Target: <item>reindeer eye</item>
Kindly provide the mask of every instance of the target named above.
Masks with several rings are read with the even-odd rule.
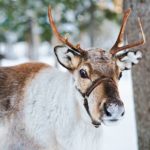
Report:
[[[119,75],[118,79],[120,80],[122,76],[122,71]]]
[[[83,78],[88,78],[88,76],[87,72],[83,69],[82,69],[78,72],[80,72],[80,76]]]

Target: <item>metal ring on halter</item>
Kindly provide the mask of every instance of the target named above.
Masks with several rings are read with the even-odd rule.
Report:
[[[102,77],[104,78],[99,78],[95,80],[92,84],[87,90],[85,93],[82,93],[77,87],[77,89],[83,97],[84,99],[84,106],[88,114],[91,119],[93,125],[94,123],[95,127],[98,127],[100,124],[100,122],[96,121],[92,116],[89,110],[88,100],[87,100],[91,93],[97,86],[106,81],[109,81],[114,82],[114,80],[108,77]]]

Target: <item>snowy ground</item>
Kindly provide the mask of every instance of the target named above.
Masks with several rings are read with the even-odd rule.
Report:
[[[119,87],[122,100],[124,101],[126,111],[125,116],[123,120],[117,124],[116,124],[113,126],[104,126],[104,130],[103,137],[104,135],[103,148],[100,150],[138,150],[137,145],[137,136],[136,131],[135,116],[134,112],[133,93],[132,88],[131,75],[130,71],[125,71],[122,78],[120,81]],[[21,60],[13,61],[4,60],[2,64],[4,66],[13,65],[28,61],[27,59],[19,59]],[[47,63],[54,64],[54,59],[50,59],[50,57],[44,57],[40,59],[40,60]]]

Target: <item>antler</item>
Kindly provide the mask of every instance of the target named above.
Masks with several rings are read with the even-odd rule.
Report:
[[[48,13],[49,21],[51,25],[52,31],[53,29],[53,32],[60,41],[65,44],[68,45],[68,46],[81,54],[85,53],[84,52],[84,51],[85,50],[81,49],[80,44],[78,44],[75,46],[71,43],[68,41],[68,38],[64,38],[58,31],[53,19],[51,11],[51,6],[49,6],[48,9]]]
[[[130,7],[124,14],[124,15],[120,31],[116,42],[112,48],[111,47],[110,53],[113,55],[120,51],[133,47],[139,46],[144,44],[145,42],[145,37],[142,27],[140,18],[138,18],[138,22],[140,29],[140,31],[142,35],[142,39],[138,41],[136,41],[127,45],[123,46],[121,46],[119,45],[123,43],[123,40],[125,29],[127,22],[129,16],[131,12],[131,11]]]

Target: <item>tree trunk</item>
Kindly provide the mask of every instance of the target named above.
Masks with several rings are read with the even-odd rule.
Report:
[[[38,25],[37,25],[35,17],[31,17],[28,22],[29,22],[29,32],[28,43],[29,45],[28,54],[27,54],[29,59],[32,60],[37,60],[39,56],[39,51],[38,53],[40,43],[40,39],[38,31]]]
[[[127,26],[127,33],[128,41],[131,42],[139,39],[139,29],[137,25],[137,16],[140,16],[142,21],[143,26],[146,37],[146,44],[140,48],[143,53],[143,57],[141,61],[137,66],[133,67],[132,73],[133,77],[133,81],[134,95],[135,100],[136,118],[137,122],[138,138],[139,150],[150,150],[150,48],[149,50],[150,44],[150,0],[125,0],[124,3],[124,10],[130,7],[133,9],[132,13]]]

